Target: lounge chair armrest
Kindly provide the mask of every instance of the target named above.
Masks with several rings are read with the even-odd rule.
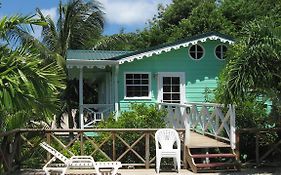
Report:
[[[92,156],[72,156],[69,160],[67,164],[70,165],[79,164],[83,163],[83,164],[87,163],[85,164],[92,164],[90,165],[95,166],[95,162]]]
[[[72,160],[82,160],[80,159],[90,160],[94,161],[93,157],[91,156],[73,156],[69,159]]]

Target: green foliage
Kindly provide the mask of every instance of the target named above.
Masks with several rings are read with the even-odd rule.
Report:
[[[32,25],[37,24],[44,25],[37,19],[35,19],[31,16],[14,16],[10,17],[3,17],[0,21],[0,38],[1,40],[0,48],[0,117],[1,115],[0,126],[1,130],[8,130],[13,128],[26,126],[27,122],[31,120],[45,120],[53,114],[57,110],[58,100],[58,93],[60,89],[64,89],[64,83],[65,75],[62,68],[54,62],[46,63],[36,49],[34,49],[33,45],[22,45],[28,35],[28,28],[26,24]],[[10,49],[15,42],[19,46]],[[23,42],[17,43],[18,39]]]
[[[157,105],[147,105],[143,103],[141,104],[133,103],[135,104],[131,104],[130,110],[122,112],[117,121],[112,117],[108,120],[99,124],[99,128],[162,128],[166,126],[164,119],[166,115],[166,110],[163,109],[159,110]],[[127,143],[132,144],[143,134],[141,133],[129,133],[131,134],[125,133],[119,133],[120,137],[124,139]],[[145,143],[143,138],[134,148],[140,155],[144,155],[144,151]],[[121,155],[127,148],[119,139],[116,142],[117,151],[117,155]],[[138,158],[131,154],[130,154],[123,158],[123,159],[130,162],[138,162]],[[108,134],[105,133],[98,138],[101,141],[108,137]],[[112,148],[112,143],[107,144],[107,152],[111,153],[110,152],[110,148]],[[152,153],[155,148],[154,144],[152,142],[150,149]],[[153,140],[150,141],[153,142]],[[152,156],[154,155],[149,155]]]
[[[160,128],[165,127],[165,123],[164,119],[166,115],[166,110],[159,110],[158,106],[156,105],[147,105],[143,103],[140,104],[134,103],[130,105],[130,110],[128,111],[123,111],[120,116],[119,116],[117,121],[112,117],[109,118],[109,120],[100,123],[98,127],[101,128]]]
[[[242,128],[255,128],[259,129],[264,128],[268,128],[273,127],[274,123],[272,119],[266,112],[264,102],[258,102],[254,100],[250,101],[246,101],[242,102],[236,106],[236,123],[237,129]],[[242,162],[243,161],[255,159],[255,145],[256,139],[252,133],[242,133],[240,139],[240,150]],[[261,148],[264,146],[275,143],[278,136],[274,133],[266,133],[262,135],[261,136],[259,140],[259,144]]]
[[[281,40],[280,30],[281,25],[270,18],[266,18],[264,19],[252,22],[243,29],[244,37],[239,40],[229,49],[228,56],[229,61],[222,74],[220,85],[223,92],[223,99],[230,101],[244,101],[250,94],[257,96],[261,94],[271,99],[272,100],[277,97],[280,97],[281,89],[280,83],[281,79],[280,69],[281,59],[280,60]]]
[[[271,126],[273,124],[271,124],[267,114],[266,111],[265,107],[264,102],[258,102],[254,100],[250,101],[244,101],[237,105],[235,110],[236,112],[236,125],[238,129],[241,128],[262,128]]]
[[[281,8],[280,4],[280,0],[275,1],[275,0],[225,0],[218,2],[214,0],[174,0],[169,6],[165,7],[160,4],[158,7],[158,12],[152,19],[148,21],[148,27],[141,31],[137,31],[133,36],[133,37],[128,43],[122,44],[124,49],[134,50],[141,49],[169,42],[173,42],[179,39],[182,39],[194,35],[214,31],[220,32],[235,37],[239,37],[245,35],[240,31],[244,26],[253,21],[261,19],[265,17],[270,17],[275,18],[275,21],[280,21],[280,13]],[[133,35],[131,33],[127,35]]]
[[[224,0],[222,4],[221,5],[220,9],[225,17],[227,19],[233,23],[235,27],[235,36],[242,36],[244,35],[240,32],[243,27],[244,26],[249,22],[266,17],[266,16],[271,17],[275,17],[280,18],[280,13],[277,12],[280,11],[280,0],[250,0],[252,1],[246,0]]]
[[[98,128],[160,128],[165,127],[165,123],[164,118],[166,116],[166,112],[164,109],[160,110],[158,109],[157,105],[152,105],[140,104],[134,103],[136,104],[131,104],[130,111],[126,111],[121,114],[116,122],[113,114],[109,119],[100,123],[99,124]],[[98,145],[102,144],[102,149],[107,155],[112,156],[112,140],[110,139],[112,136],[108,133],[99,132],[94,134],[96,135],[90,139],[94,139],[91,141],[85,140],[83,146],[83,150],[85,155],[93,155],[96,161],[109,161],[101,152],[97,151],[93,154],[94,147],[91,142],[93,142]],[[143,133],[132,132],[128,134],[128,131],[123,133],[118,133],[119,136],[129,144],[133,144]],[[124,153],[127,148],[124,144],[120,139],[116,139],[116,144],[115,142],[116,150],[116,155],[119,156]],[[144,151],[145,143],[143,138],[139,143],[134,146],[134,150],[140,154],[140,155],[144,155]],[[80,142],[76,141],[69,150],[76,155],[81,154]],[[127,154],[122,160],[133,163],[134,162],[138,162],[138,158],[131,154]],[[151,152],[154,153],[155,147],[152,140],[150,140]],[[103,142],[108,139],[109,138],[109,142],[103,143]],[[65,156],[69,154],[65,151],[64,151]],[[155,155],[149,155],[152,157]]]

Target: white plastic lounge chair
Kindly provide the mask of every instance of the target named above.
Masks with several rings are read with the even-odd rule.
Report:
[[[180,169],[180,145],[180,141],[179,136],[176,130],[172,129],[159,129],[155,134],[156,154],[156,173],[159,173],[160,167],[161,158],[173,158],[174,160],[174,162],[175,170],[176,168],[178,173]],[[174,148],[174,145],[176,141],[176,148]]]
[[[65,175],[66,171],[70,169],[94,169],[97,175],[101,175],[101,173],[100,169],[112,169],[111,174],[112,175],[116,175],[118,170],[122,166],[121,162],[95,162],[92,156],[73,156],[69,159],[52,147],[45,142],[43,142],[39,144],[42,147],[54,156],[52,159],[47,162],[43,168],[44,172],[45,170],[46,175],[50,175],[51,170],[52,171],[57,171],[61,172],[61,175]],[[58,167],[51,166],[51,163],[55,161],[57,159],[58,159],[65,165]]]

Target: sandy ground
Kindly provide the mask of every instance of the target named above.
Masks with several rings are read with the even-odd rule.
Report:
[[[266,168],[259,168],[243,169],[239,172],[225,172],[207,173],[196,173],[199,175],[281,175],[281,167],[270,167]],[[190,171],[185,169],[180,170],[179,174],[173,171],[160,171],[160,174],[156,174],[155,170],[153,169],[120,169],[119,172],[122,175],[196,175]],[[42,175],[45,173],[41,170],[28,170],[26,171],[20,172],[13,174],[16,175]],[[83,173],[78,173],[81,174],[85,174]],[[77,173],[76,171],[75,175]]]

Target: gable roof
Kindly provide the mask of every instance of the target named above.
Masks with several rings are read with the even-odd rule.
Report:
[[[188,47],[191,45],[197,44],[199,42],[205,42],[208,40],[218,40],[223,43],[227,43],[231,44],[234,43],[234,39],[227,35],[215,32],[211,32],[203,34],[194,36],[171,43],[167,43],[137,51],[117,51],[95,50],[67,50],[67,67],[71,67],[80,65],[90,67],[96,66],[100,66],[104,67],[106,65],[122,64],[126,62],[130,62],[135,60],[139,60],[145,58],[150,57],[153,55],[158,55],[164,52],[168,52],[172,50],[176,50],[184,47]]]
[[[150,57],[155,54],[155,55],[159,55],[163,52],[168,52],[172,50],[176,50],[179,49],[183,47],[188,47],[189,45],[193,45],[198,43],[199,42],[205,42],[208,40],[218,40],[223,43],[228,43],[230,44],[234,43],[234,39],[227,35],[222,34],[217,32],[211,32],[203,34],[194,36],[184,39],[178,41],[173,43],[169,43],[163,44],[153,47],[148,48],[143,50],[132,52],[114,57],[109,59],[111,60],[115,60],[119,62],[119,64],[122,64],[126,62],[130,62],[135,60],[135,59],[139,60],[148,57]]]

